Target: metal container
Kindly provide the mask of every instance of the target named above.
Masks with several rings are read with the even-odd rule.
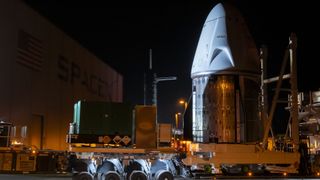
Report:
[[[54,173],[57,169],[57,161],[55,152],[45,151],[40,151],[42,152],[38,152],[36,159],[36,168],[37,172],[48,173]]]
[[[158,126],[158,145],[161,146],[170,146],[171,144],[171,139],[173,135],[172,130],[172,124],[166,123],[159,123]]]
[[[142,105],[137,105],[135,108],[135,116],[134,114],[135,120],[135,139],[136,147],[139,148],[156,148],[157,137],[156,134],[156,106],[146,105],[148,106]]]
[[[24,172],[35,172],[36,170],[36,156],[35,154],[25,153],[17,153],[16,156],[16,166],[15,170],[17,171]]]

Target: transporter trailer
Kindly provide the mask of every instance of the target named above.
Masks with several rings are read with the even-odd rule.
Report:
[[[104,180],[111,179],[153,179],[160,180],[165,179],[170,180],[177,176],[189,176],[190,173],[182,163],[179,152],[175,148],[171,147],[172,137],[172,129],[171,124],[160,124],[156,125],[156,106],[137,105],[133,107],[124,103],[98,102],[80,101],[75,104],[74,122],[70,123],[69,132],[67,139],[69,158],[69,166],[71,171],[74,175],[74,179],[91,179],[95,178]]]

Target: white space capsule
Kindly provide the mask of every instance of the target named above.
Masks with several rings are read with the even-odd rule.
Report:
[[[237,9],[228,4],[224,4],[218,3],[211,11],[207,17],[202,30],[194,58],[191,72],[193,97],[192,116],[192,129],[193,141],[197,142],[212,143],[234,143],[253,142],[261,139],[262,125],[259,115],[258,101],[259,89],[259,80],[260,72],[258,51],[243,18]]]

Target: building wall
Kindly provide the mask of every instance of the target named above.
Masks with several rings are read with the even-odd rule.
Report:
[[[65,150],[66,146],[65,142],[65,138],[68,131],[69,122],[72,122],[73,116],[73,104],[80,99],[104,101],[122,102],[122,94],[123,80],[122,75],[103,62],[44,18],[21,1],[17,0],[1,0],[0,5],[0,113],[0,120],[4,120],[12,123],[16,126],[16,138],[24,141],[25,144],[40,146],[41,124],[43,125],[43,132],[42,145],[44,149],[50,149]],[[27,135],[21,138],[21,127],[27,126]]]

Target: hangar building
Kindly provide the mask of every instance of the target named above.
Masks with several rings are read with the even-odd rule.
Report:
[[[68,131],[69,124],[73,119],[73,111],[74,103],[80,100],[88,100],[103,101],[122,102],[123,94],[122,90],[123,84],[123,76],[106,64],[62,31],[20,0],[0,0],[0,48],[0,120],[12,123],[16,126],[15,131],[12,132],[15,138],[28,145],[33,145],[43,149],[66,150],[65,138]]]

